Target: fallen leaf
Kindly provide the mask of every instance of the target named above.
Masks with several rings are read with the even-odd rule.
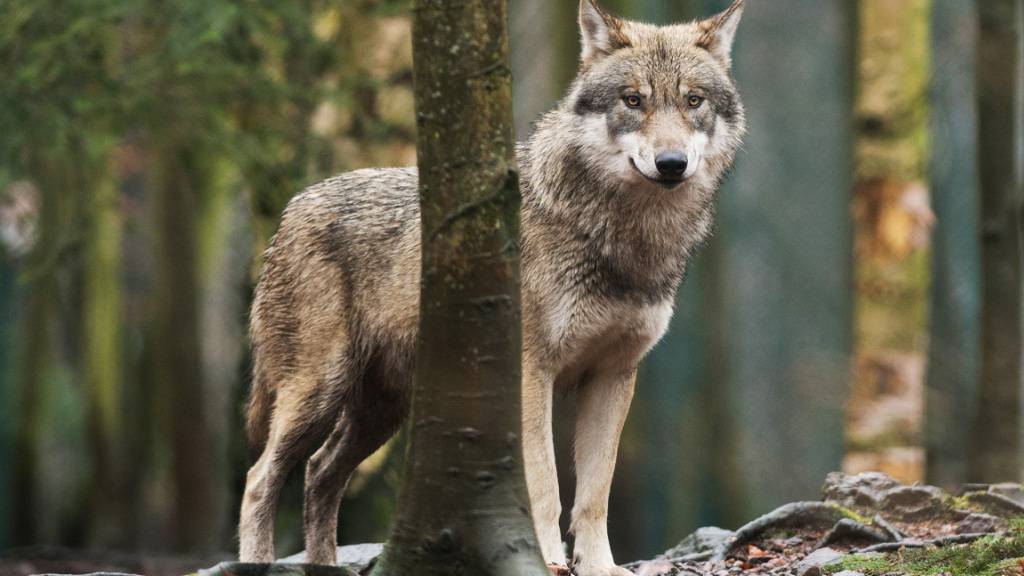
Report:
[[[570,570],[567,566],[563,566],[554,564],[549,564],[547,567],[553,576],[571,576]]]

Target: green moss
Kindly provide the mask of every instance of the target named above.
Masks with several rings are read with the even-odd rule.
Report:
[[[987,511],[984,507],[964,496],[959,496],[955,497],[951,497],[947,499],[946,503],[948,507],[954,510],[964,510],[974,512],[986,513]]]
[[[851,556],[825,570],[830,574],[848,570],[857,571],[870,576],[878,576],[895,573],[911,576],[935,576],[941,574],[953,574],[957,576],[1009,576],[1019,574],[1024,557],[1024,519],[1012,522],[1011,534],[1006,537],[987,537],[970,544],[928,549],[912,550],[880,556]]]
[[[843,516],[865,525],[872,525],[873,523],[872,519],[864,516],[849,508],[834,503],[833,507]]]
[[[826,566],[824,570],[826,574],[831,574],[841,572],[845,570],[857,571],[866,574],[887,574],[897,569],[897,565],[888,556],[882,555],[865,555],[861,556],[852,556],[844,558],[841,562],[833,565]]]
[[[890,428],[876,434],[859,436],[851,435],[846,442],[846,448],[848,452],[874,452],[884,448],[910,446],[918,445],[922,442],[919,431],[900,428]]]

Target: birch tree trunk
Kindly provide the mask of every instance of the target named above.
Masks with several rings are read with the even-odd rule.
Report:
[[[547,575],[536,541],[522,467],[520,390],[521,354],[518,239],[519,189],[514,157],[506,2],[419,0],[415,5],[413,35],[422,228],[422,272],[419,338],[410,448],[395,526],[375,575],[421,574]]]
[[[970,474],[973,481],[995,482],[1020,479],[1021,473],[1021,436],[1022,351],[1024,347],[1022,295],[1022,240],[1021,127],[1021,79],[1022,75],[1021,34],[1022,0],[990,0],[978,3],[980,31],[977,56],[978,68],[979,156],[981,181],[982,311],[982,367],[977,410],[970,436]]]

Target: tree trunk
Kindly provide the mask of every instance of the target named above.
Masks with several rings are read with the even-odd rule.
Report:
[[[410,448],[396,521],[381,564],[373,572],[377,575],[418,574],[547,575],[536,541],[522,467],[520,376],[521,341],[518,244],[519,190],[515,165],[505,1],[468,0],[457,4],[440,0],[419,0],[414,10],[414,49],[423,250],[419,337]]]
[[[720,326],[722,347],[710,356],[717,366],[710,376],[721,378],[732,395],[732,412],[742,425],[736,432],[737,457],[744,470],[750,515],[796,499],[818,498],[822,477],[840,466],[843,453],[843,406],[848,389],[852,326],[852,228],[849,215],[852,180],[852,105],[857,6],[847,0],[774,0],[770,2],[748,2],[738,38],[735,66],[738,86],[747,108],[749,131],[735,171],[719,195],[717,284],[721,304],[714,325]]]
[[[243,344],[246,340],[244,296],[238,287],[247,285],[250,243],[242,222],[249,214],[236,191],[235,175],[224,161],[207,158],[198,175],[202,189],[196,220],[198,334],[206,426],[210,441],[209,452],[211,459],[204,468],[212,491],[211,500],[214,504],[208,511],[211,533],[221,548],[228,545],[233,537],[228,532],[230,507],[225,504],[235,498],[230,491],[232,466],[236,463],[230,450],[233,432],[240,429],[238,402],[242,381],[239,368],[242,364]]]
[[[920,446],[921,411],[902,408],[921,405],[927,330],[930,228],[933,220],[925,178],[927,159],[928,126],[927,103],[929,44],[929,0],[860,0],[860,19],[857,100],[856,181],[853,205],[855,228],[855,363],[847,416],[848,471],[881,470],[909,483],[922,480],[923,469]]]
[[[976,31],[974,2],[970,0],[933,0],[932,45],[933,50],[931,143],[932,149],[931,174],[932,204],[936,217],[933,240],[931,303],[924,425],[926,453],[926,482],[952,490],[967,481],[968,442],[966,433],[973,414],[979,367],[980,258],[978,178],[977,134],[974,81]]]
[[[0,246],[0,422],[14,422],[16,413],[13,406],[15,395],[13,375],[14,356],[12,352],[15,342],[16,300],[20,295],[15,283],[15,265],[12,256],[8,254],[4,248]],[[11,426],[2,426],[0,430],[0,463],[4,463],[5,471],[0,474],[0,510],[8,511],[0,515],[0,549],[8,549],[12,543],[12,533],[11,526],[13,518],[9,514],[13,509],[11,475],[9,464],[13,462],[13,447]]]
[[[30,257],[27,278],[25,311],[21,323],[20,352],[16,399],[17,405],[14,429],[13,498],[14,514],[12,542],[16,545],[38,544],[41,522],[38,506],[42,499],[36,488],[39,483],[40,451],[45,419],[45,401],[58,357],[56,344],[59,307],[57,265],[60,255],[66,211],[62,191],[71,188],[70,180],[58,161],[36,148],[32,159],[31,172],[37,176],[39,213],[35,243]]]
[[[82,336],[83,372],[88,408],[89,437],[92,450],[92,543],[100,545],[110,545],[125,541],[128,518],[124,499],[125,473],[122,448],[123,428],[121,329],[121,246],[122,230],[119,195],[115,180],[103,167],[102,162],[96,176],[88,179],[82,189],[86,194],[84,212],[86,216],[85,229],[84,279]]]
[[[972,481],[992,482],[1018,480],[1021,476],[1021,427],[1022,353],[1024,349],[1022,305],[1022,247],[1021,120],[1022,47],[1021,0],[989,0],[978,4],[980,31],[978,50],[978,70],[979,154],[981,183],[982,297],[982,365],[977,411],[971,430],[970,472]]]
[[[214,454],[209,433],[202,379],[198,321],[198,304],[196,228],[196,191],[191,173],[194,151],[186,146],[155,146],[155,157],[158,231],[158,276],[155,354],[156,363],[155,372],[160,401],[167,403],[164,425],[171,442],[171,464],[173,501],[172,520],[175,549],[196,552],[209,551],[217,547],[214,506],[213,477],[208,469]]]

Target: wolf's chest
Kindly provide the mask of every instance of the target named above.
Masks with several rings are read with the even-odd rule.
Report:
[[[545,312],[547,346],[561,365],[588,364],[603,357],[641,357],[666,331],[672,312],[672,300],[666,300],[652,304],[606,297],[602,295],[565,293],[560,295]]]

